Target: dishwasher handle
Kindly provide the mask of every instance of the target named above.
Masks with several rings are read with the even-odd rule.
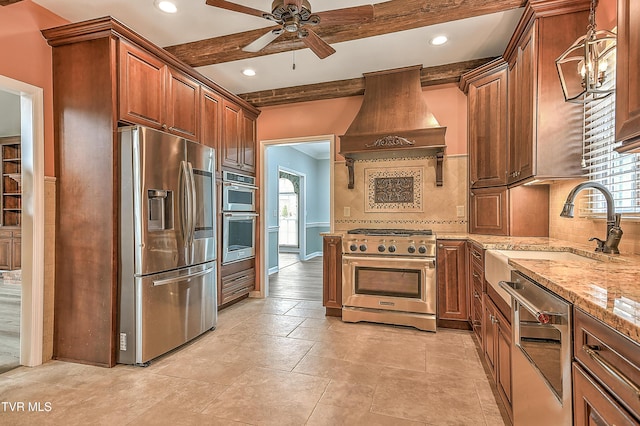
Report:
[[[513,297],[517,302],[531,312],[540,324],[549,324],[551,321],[551,317],[566,317],[567,315],[561,312],[554,312],[541,309],[536,306],[520,294],[519,289],[520,287],[519,283],[506,281],[500,281],[498,285]]]

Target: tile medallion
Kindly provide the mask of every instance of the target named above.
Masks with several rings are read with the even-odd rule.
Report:
[[[367,200],[365,206],[365,212],[394,212],[398,213],[411,212],[423,212],[423,183],[424,167],[408,167],[401,169],[377,168],[365,168],[365,180],[367,183]]]

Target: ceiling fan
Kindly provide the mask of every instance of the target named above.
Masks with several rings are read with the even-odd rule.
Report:
[[[258,52],[285,33],[295,33],[321,60],[336,52],[333,48],[318,36],[319,35],[310,28],[322,24],[336,25],[341,24],[356,24],[370,21],[373,17],[373,5],[366,5],[332,10],[315,13],[311,13],[311,6],[308,0],[274,0],[270,12],[264,12],[260,10],[223,0],[206,0],[207,5],[260,17],[276,23],[280,26],[269,31],[242,49],[247,52]]]

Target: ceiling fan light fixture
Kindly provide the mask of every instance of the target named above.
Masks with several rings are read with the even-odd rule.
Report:
[[[435,37],[430,40],[430,44],[437,46],[445,44],[448,40],[447,36],[443,35],[440,35]]]
[[[167,0],[156,0],[155,2],[155,6],[160,10],[166,13],[168,13],[172,14],[177,12],[177,7],[175,3],[171,1]]]
[[[252,77],[256,75],[256,71],[254,69],[250,68],[245,68],[247,69],[242,70],[242,74],[245,76],[250,77]]]

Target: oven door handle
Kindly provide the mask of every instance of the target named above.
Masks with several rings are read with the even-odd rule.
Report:
[[[226,217],[246,218],[250,218],[257,217],[258,215],[258,213],[239,213],[229,212],[225,212],[224,215]]]
[[[566,317],[566,313],[547,311],[539,308],[525,298],[518,292],[519,288],[519,284],[515,282],[499,281],[499,286],[512,296],[515,300],[532,314],[533,314],[537,321],[542,324],[546,324],[550,323],[550,316],[559,317]]]
[[[224,186],[229,188],[230,189],[238,190],[247,189],[254,191],[258,189],[258,187],[246,184],[242,184],[231,182],[224,182],[223,184]]]
[[[387,261],[397,260],[399,257],[385,256],[361,256],[347,255],[343,254],[343,263],[354,265],[358,265],[361,261],[366,263],[374,261],[374,262],[378,261],[382,262]],[[432,258],[416,257],[404,257],[400,259],[404,262],[419,264],[426,264],[427,269],[435,269],[436,265],[436,261]]]

